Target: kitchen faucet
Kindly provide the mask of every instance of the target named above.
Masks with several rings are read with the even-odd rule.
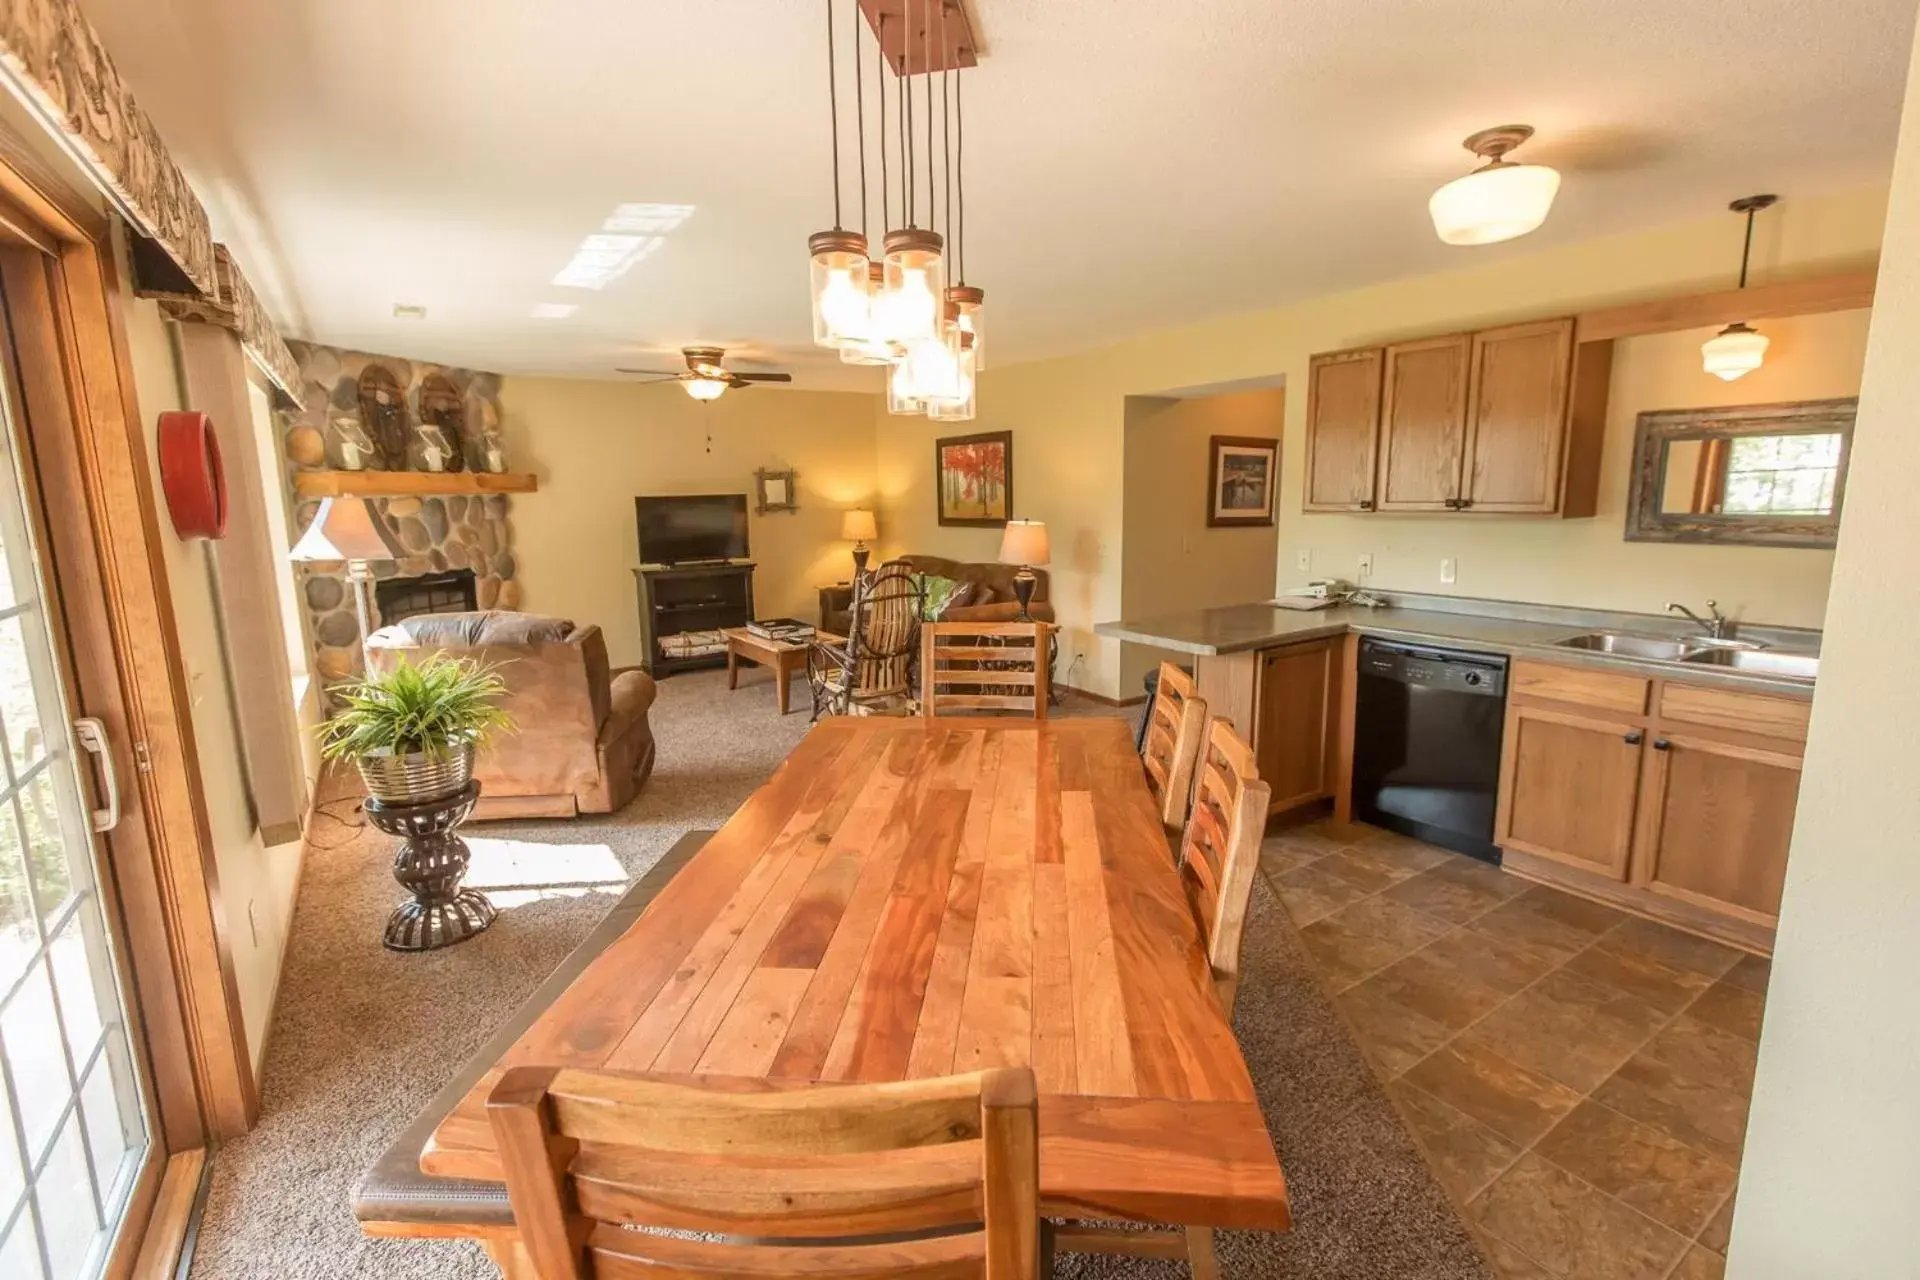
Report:
[[[1731,620],[1721,613],[1717,606],[1717,601],[1710,599],[1705,602],[1710,617],[1702,618],[1682,603],[1670,602],[1666,605],[1667,612],[1679,612],[1701,627],[1707,636],[1716,640],[1728,638],[1732,627]]]

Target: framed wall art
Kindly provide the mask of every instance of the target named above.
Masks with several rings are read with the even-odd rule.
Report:
[[[1214,436],[1210,438],[1207,524],[1213,527],[1274,526],[1278,470],[1278,439]]]
[[[1005,525],[1012,509],[1013,476],[1011,431],[1002,431],[936,439],[936,493],[938,524],[945,526],[1000,527]]]

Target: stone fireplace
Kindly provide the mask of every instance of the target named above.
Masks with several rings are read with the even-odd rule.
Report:
[[[490,449],[502,449],[498,375],[297,342],[288,343],[301,369],[303,408],[278,413],[282,447],[290,487],[299,473],[340,468],[357,442],[373,442],[374,452],[354,455],[369,469],[428,471],[426,451],[446,443],[454,456],[441,458],[443,470],[481,470]],[[375,601],[399,600],[408,612],[446,611],[446,576],[465,575],[458,599],[480,609],[517,609],[522,598],[514,552],[510,497],[500,494],[371,498],[370,504],[402,554],[396,561],[374,563]],[[359,669],[361,637],[344,565],[315,564],[298,568],[320,676],[331,683],[353,674]],[[435,583],[425,594],[400,597],[387,589],[396,580],[411,585],[425,578]],[[295,538],[317,512],[317,501],[295,501]],[[398,619],[383,608],[373,626]]]

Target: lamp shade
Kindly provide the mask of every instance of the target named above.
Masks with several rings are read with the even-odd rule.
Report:
[[[331,497],[323,499],[314,519],[288,554],[296,561],[382,561],[396,559],[399,554],[375,518],[365,499]]]
[[[875,516],[871,509],[848,509],[843,514],[841,538],[847,541],[864,542],[877,539],[877,526]]]
[[[1770,340],[1744,323],[1736,323],[1728,326],[1702,345],[1703,370],[1727,381],[1733,381],[1762,366]]]
[[[1005,525],[999,558],[1004,563],[1027,566],[1046,565],[1050,560],[1050,544],[1045,522],[1015,519]]]
[[[1491,244],[1525,235],[1544,223],[1561,182],[1558,171],[1544,166],[1495,163],[1442,186],[1430,199],[1430,213],[1438,237],[1447,244],[1471,246]]]

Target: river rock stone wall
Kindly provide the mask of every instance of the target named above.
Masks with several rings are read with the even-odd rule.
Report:
[[[424,412],[460,457],[445,469],[486,470],[487,450],[500,448],[499,375],[293,341],[288,344],[299,364],[303,387],[302,408],[279,411],[281,441],[290,491],[297,473],[340,467],[344,447],[376,435],[375,427],[362,419],[368,388],[389,388],[387,440],[405,439],[404,466],[390,469],[427,470],[424,451],[430,444],[416,432]],[[479,608],[517,609],[522,598],[512,540],[511,499],[503,494],[376,498],[371,504],[403,555],[371,566],[377,578],[408,577],[454,569],[471,569],[474,573]],[[316,671],[332,683],[356,673],[360,665],[360,629],[344,564],[314,563],[297,567],[314,645]],[[295,539],[317,514],[318,501],[295,501]],[[365,460],[371,470],[400,457],[391,454]]]

